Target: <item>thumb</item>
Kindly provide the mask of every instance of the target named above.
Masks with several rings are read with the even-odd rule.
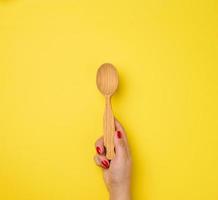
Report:
[[[127,155],[127,148],[126,143],[124,137],[124,133],[122,133],[122,132],[118,130],[118,131],[115,132],[114,141],[116,156],[117,157],[122,157]]]

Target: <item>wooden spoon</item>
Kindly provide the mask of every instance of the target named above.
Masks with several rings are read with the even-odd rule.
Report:
[[[106,156],[109,160],[113,159],[115,154],[114,151],[114,135],[115,131],[114,118],[111,106],[111,97],[115,92],[118,86],[118,74],[116,70],[113,65],[109,63],[104,63],[106,64],[101,65],[97,72],[97,76],[96,80],[97,86],[100,91],[105,97],[105,110],[103,122],[104,134],[104,145],[106,149]]]

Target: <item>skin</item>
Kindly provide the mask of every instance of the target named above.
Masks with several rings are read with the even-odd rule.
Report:
[[[116,119],[115,122],[115,131],[116,129],[114,136],[115,152],[116,152],[114,159],[113,158],[110,162],[107,159],[105,155],[105,150],[103,142],[103,137],[99,138],[96,142],[95,145],[97,153],[94,158],[96,165],[102,168],[103,172],[104,181],[108,190],[110,198],[110,200],[131,200],[131,190],[130,192],[131,184],[131,172],[132,164],[130,152],[127,139],[124,128],[122,126]]]

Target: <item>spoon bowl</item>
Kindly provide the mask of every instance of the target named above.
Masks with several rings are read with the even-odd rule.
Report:
[[[104,63],[106,64],[101,65],[97,72],[97,76],[96,83],[97,81],[97,86],[99,90],[103,95],[107,95],[111,96],[116,90],[118,86],[118,75],[117,71],[112,64],[108,63]]]

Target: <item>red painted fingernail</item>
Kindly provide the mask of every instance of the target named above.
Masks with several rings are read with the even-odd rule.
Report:
[[[122,134],[121,131],[117,131],[117,136],[119,139],[122,138]]]
[[[105,169],[109,168],[109,164],[108,161],[104,160],[100,162],[102,163],[102,164]]]
[[[100,154],[101,152],[101,148],[97,146],[96,149],[97,153]]]

